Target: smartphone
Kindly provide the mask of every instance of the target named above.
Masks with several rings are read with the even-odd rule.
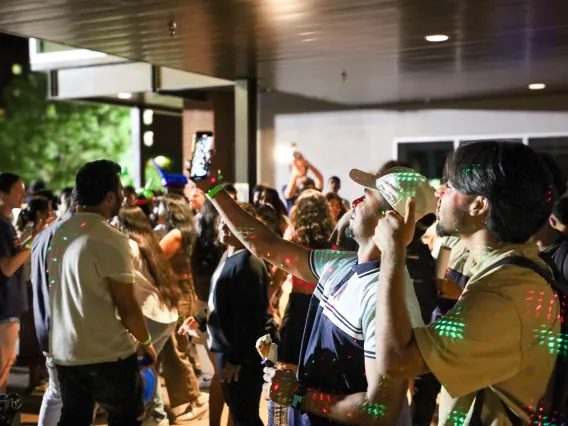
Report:
[[[192,154],[192,158],[190,164],[190,179],[195,181],[205,179],[208,175],[214,149],[213,133],[206,131],[199,131],[194,134]]]

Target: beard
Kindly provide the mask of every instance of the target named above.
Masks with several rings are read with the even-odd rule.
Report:
[[[436,225],[436,233],[438,237],[445,237],[456,236],[457,232],[455,228],[450,228],[445,226],[440,222],[439,221]]]
[[[112,215],[112,217],[114,217],[118,215],[122,206],[122,202],[118,200],[117,201],[115,205],[114,205],[111,213]]]

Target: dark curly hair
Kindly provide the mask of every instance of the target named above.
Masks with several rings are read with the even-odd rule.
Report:
[[[318,190],[305,190],[300,195],[296,201],[291,211],[291,221],[295,235],[292,241],[295,243],[311,249],[315,249],[330,248],[329,240],[334,228],[333,220],[329,206],[325,197]]]

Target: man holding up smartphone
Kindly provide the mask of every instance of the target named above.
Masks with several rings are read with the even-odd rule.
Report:
[[[365,188],[365,195],[356,201],[349,224],[359,245],[358,253],[323,250],[311,251],[280,238],[264,225],[245,211],[218,185],[209,191],[208,196],[232,232],[248,250],[301,279],[319,283],[311,299],[305,326],[297,378],[291,370],[265,369],[265,388],[271,399],[280,404],[292,407],[288,424],[294,426],[373,425],[378,423],[389,424],[395,423],[411,425],[411,418],[405,398],[408,381],[385,378],[376,370],[375,305],[381,253],[372,240],[376,223],[390,210],[404,211],[406,199],[413,195],[417,197],[417,218],[434,212],[436,204],[433,190],[425,178],[411,169],[398,168],[388,170],[380,175],[373,175],[356,170],[351,170],[350,177]],[[413,322],[418,326],[423,324],[412,281],[406,271],[403,285],[408,289],[407,298],[401,302],[409,309]]]

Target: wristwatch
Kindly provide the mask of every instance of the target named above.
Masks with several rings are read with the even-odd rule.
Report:
[[[306,398],[307,388],[304,387],[300,385],[295,391],[292,397],[291,406],[292,408],[300,410]]]

